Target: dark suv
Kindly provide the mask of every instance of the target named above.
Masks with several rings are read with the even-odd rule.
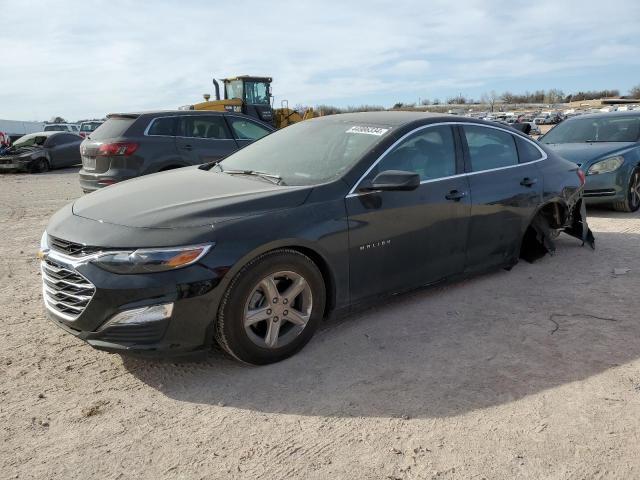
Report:
[[[82,167],[79,173],[81,187],[85,193],[128,179],[156,172],[219,160],[252,142],[272,132],[274,128],[270,125],[260,122],[238,113],[206,111],[166,111],[149,113],[109,114],[105,122],[81,143]]]

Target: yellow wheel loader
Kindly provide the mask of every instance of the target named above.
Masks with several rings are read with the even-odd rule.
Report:
[[[279,109],[272,108],[273,99],[271,88],[272,77],[242,76],[222,79],[224,90],[222,99],[218,80],[212,79],[215,91],[215,99],[211,101],[209,93],[204,95],[205,102],[180,107],[183,109],[225,111],[241,113],[273,125],[277,128],[282,128],[305,119],[313,118],[314,114],[313,109],[309,108],[302,115],[297,111],[288,107],[288,102],[283,100]]]

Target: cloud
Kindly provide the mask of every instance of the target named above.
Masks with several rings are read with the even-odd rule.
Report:
[[[332,103],[342,105],[368,102],[389,105],[401,100],[427,96],[444,98],[457,92],[478,96],[481,92],[506,86],[515,91],[556,86],[567,89],[596,87],[599,80],[611,82],[604,86],[625,89],[640,81],[640,58],[636,41],[640,4],[634,1],[609,0],[606,10],[625,13],[603,26],[601,2],[540,0],[531,2],[461,0],[454,5],[445,0],[384,2],[375,0],[350,2],[332,0],[264,2],[253,0],[222,2],[196,0],[143,2],[131,0],[68,1],[55,5],[48,1],[0,0],[3,19],[0,38],[5,60],[0,67],[0,118],[45,119],[57,114],[72,119],[101,116],[109,112],[171,108],[199,101],[203,93],[212,91],[211,78],[242,74],[272,75],[277,104],[285,97],[292,104]],[[626,75],[598,75],[598,71],[612,72],[624,65]]]

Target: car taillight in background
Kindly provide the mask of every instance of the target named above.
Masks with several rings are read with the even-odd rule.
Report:
[[[121,155],[128,156],[134,153],[137,149],[139,145],[137,143],[129,142],[121,142],[117,143],[109,143],[100,145],[98,151],[97,155],[102,156],[112,156]]]
[[[585,184],[585,175],[584,171],[580,168],[577,169],[577,174],[580,180],[581,186],[584,186]]]

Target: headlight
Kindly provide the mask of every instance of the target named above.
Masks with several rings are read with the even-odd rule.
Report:
[[[50,248],[48,242],[48,236],[46,230],[45,230],[42,235],[40,241],[40,248],[37,254],[37,257],[41,259],[43,258],[45,254]]]
[[[134,251],[105,252],[90,262],[105,270],[121,274],[132,274],[160,272],[182,268],[194,263],[206,255],[213,245],[207,244],[181,247],[139,249]]]
[[[49,249],[48,239],[48,235],[46,231],[46,229],[41,236],[40,244],[40,248],[43,252],[44,251]]]
[[[624,162],[624,157],[618,155],[600,161],[594,164],[588,169],[587,174],[592,175],[612,172],[619,168]]]

